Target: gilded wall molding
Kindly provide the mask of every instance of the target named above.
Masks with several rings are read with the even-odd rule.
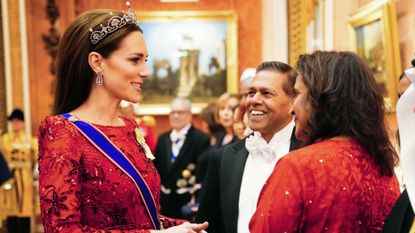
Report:
[[[24,105],[23,94],[22,65],[22,60],[19,17],[19,1],[1,0],[2,28],[3,63],[4,77],[5,100],[6,102],[4,110],[6,114],[11,112],[13,108],[19,108],[23,109]]]
[[[15,108],[21,108],[25,113],[25,124],[27,133],[31,133],[31,121],[30,106],[28,72],[27,49],[27,40],[25,36],[26,35],[25,0],[1,0],[2,27],[4,64],[4,73],[5,85],[3,86],[6,91],[5,106],[6,113],[10,113]]]
[[[56,75],[56,59],[60,37],[58,30],[56,26],[56,22],[60,15],[55,0],[48,0],[46,7],[46,11],[48,20],[50,22],[50,26],[49,30],[47,34],[42,33],[42,40],[43,40],[45,44],[45,48],[48,53],[52,58],[52,61],[50,65],[50,72],[52,75]]]
[[[306,18],[305,13],[306,9],[306,5],[304,5],[304,0],[289,0],[287,5],[288,9],[288,25],[289,47],[289,64],[293,66],[297,62],[298,56],[306,51]]]
[[[0,53],[0,135],[2,131],[4,133],[7,129],[7,118],[6,91],[5,68],[4,56],[4,52]],[[3,30],[3,18],[1,15],[0,20],[0,51],[2,51],[4,51]],[[0,14],[2,11],[2,4],[0,4]]]
[[[20,29],[19,1],[12,1],[8,0],[9,24],[9,39],[10,53],[8,58],[6,55],[5,59],[10,58],[11,64],[11,74],[12,84],[11,86],[13,98],[12,101],[12,108],[19,108],[24,109],[23,89],[22,70],[22,53]]]
[[[315,15],[314,9],[316,4],[318,4],[318,0],[289,0],[287,5],[288,11],[288,26],[289,48],[289,64],[293,66],[296,62],[300,54],[306,53],[307,45],[307,26],[310,21],[314,19]]]

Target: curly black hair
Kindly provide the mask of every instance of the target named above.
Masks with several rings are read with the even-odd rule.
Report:
[[[398,161],[398,156],[389,138],[388,131],[385,124],[385,109],[384,100],[379,86],[370,70],[361,58],[354,53],[350,52],[339,52],[317,51],[311,54],[300,55],[296,67],[297,71],[302,75],[304,83],[308,90],[308,99],[312,107],[312,115],[309,120],[309,134],[310,138],[307,143],[312,143],[317,140],[330,138],[338,136],[347,136],[359,142],[368,153],[376,164],[378,164],[381,169],[382,174],[390,176],[394,174],[394,166]]]

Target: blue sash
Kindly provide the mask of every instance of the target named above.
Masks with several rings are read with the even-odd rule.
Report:
[[[153,197],[145,181],[142,177],[138,171],[131,163],[128,159],[105,135],[92,125],[86,122],[74,118],[71,114],[68,113],[60,115],[73,123],[88,140],[101,152],[111,161],[126,174],[132,179],[136,186],[142,198],[153,225],[155,229],[160,230],[160,223],[158,217],[156,205]]]

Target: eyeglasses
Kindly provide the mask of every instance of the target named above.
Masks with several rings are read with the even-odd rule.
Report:
[[[172,111],[171,110],[170,115],[176,115],[174,114],[181,115],[187,114],[190,112],[188,111]]]

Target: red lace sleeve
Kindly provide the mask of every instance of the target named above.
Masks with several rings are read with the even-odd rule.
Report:
[[[188,221],[180,219],[175,219],[167,217],[160,215],[159,218],[160,221],[163,226],[163,228],[167,229],[168,228],[179,225],[183,223],[188,222]]]
[[[41,211],[44,229],[46,233],[55,232],[109,232],[113,233],[120,232],[150,232],[149,230],[131,229],[119,229],[115,230],[109,229],[97,229],[82,223],[82,218],[80,199],[82,178],[80,170],[82,169],[82,155],[77,148],[79,144],[80,133],[64,118],[57,116],[46,118],[41,124],[39,130],[39,190]]]

